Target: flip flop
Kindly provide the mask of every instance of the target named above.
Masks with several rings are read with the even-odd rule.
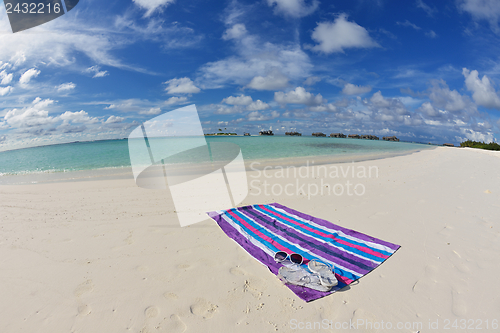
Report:
[[[294,266],[281,266],[278,272],[278,276],[284,283],[296,285],[305,287],[316,290],[325,292],[331,290],[331,287],[323,285],[318,275],[316,274],[312,274],[306,269],[298,265]]]
[[[337,280],[333,271],[333,267],[332,267],[325,263],[319,261],[315,259],[308,262],[308,267],[311,272],[316,273],[319,277],[321,284],[326,287],[332,288],[338,284],[338,280]]]

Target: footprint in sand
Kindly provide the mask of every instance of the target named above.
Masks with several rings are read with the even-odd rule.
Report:
[[[170,316],[169,320],[168,320],[161,324],[161,328],[163,332],[174,333],[182,333],[186,331],[187,327],[184,322],[180,319],[178,315],[174,314]]]
[[[260,299],[264,293],[261,291],[265,289],[265,285],[258,280],[253,279],[251,280],[246,280],[244,285],[243,288],[243,292],[249,292],[253,296],[258,299]]]
[[[174,293],[168,292],[166,292],[162,295],[167,299],[172,300],[177,300],[179,296]]]
[[[140,333],[181,333],[186,331],[187,327],[177,314],[173,314],[168,318],[160,318],[160,309],[156,306],[151,306],[143,310],[146,318],[146,322]]]
[[[153,318],[158,316],[160,312],[159,308],[155,306],[151,306],[145,309],[145,314],[147,318]]]
[[[90,281],[90,279],[85,282],[77,286],[74,292],[75,296],[79,297],[82,296],[82,295],[93,291],[94,286],[91,279]]]
[[[190,308],[191,313],[195,315],[204,319],[208,319],[212,318],[214,314],[217,310],[218,306],[210,303],[209,301],[200,298],[196,300],[195,304],[191,305]]]
[[[78,314],[81,316],[86,316],[90,314],[92,309],[91,308],[90,306],[85,304],[78,307]]]

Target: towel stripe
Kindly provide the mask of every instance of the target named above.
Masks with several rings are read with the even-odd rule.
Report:
[[[377,263],[383,262],[389,255],[383,254],[375,251],[365,246],[361,243],[353,241],[346,241],[344,238],[334,234],[328,234],[316,231],[309,227],[300,224],[299,222],[278,213],[275,213],[268,208],[258,204],[257,209],[274,214],[269,216],[279,219],[287,225],[301,232],[312,236],[322,240],[327,243],[333,246],[336,245],[355,255],[357,255],[373,261]]]

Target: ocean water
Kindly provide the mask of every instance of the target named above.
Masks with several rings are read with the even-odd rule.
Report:
[[[248,137],[238,136],[223,136],[217,137],[207,136],[206,140],[209,144],[213,142],[228,142],[236,144],[240,147],[245,162],[256,161],[293,161],[311,157],[325,161],[338,161],[342,159],[355,160],[370,159],[404,154],[431,148],[427,145],[401,142],[392,142],[365,140],[315,137],[255,136]],[[106,170],[110,173],[122,171],[129,174],[131,165],[128,148],[128,139],[69,143],[29,148],[0,152],[0,185],[5,177],[65,173],[80,171]],[[190,164],[189,155],[185,155],[187,160],[177,161]],[[176,138],[176,145],[183,139]]]

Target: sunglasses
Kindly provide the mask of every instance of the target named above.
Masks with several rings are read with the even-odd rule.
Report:
[[[274,258],[275,261],[280,263],[284,261],[289,257],[291,262],[297,264],[302,264],[304,259],[302,256],[302,255],[295,253],[289,254],[283,251],[279,251],[275,253]]]

